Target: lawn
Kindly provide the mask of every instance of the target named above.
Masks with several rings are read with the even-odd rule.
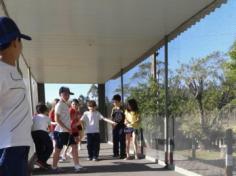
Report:
[[[223,154],[220,153],[222,152],[210,150],[196,150],[196,157],[197,159],[206,160],[213,160],[224,159]],[[179,151],[175,151],[175,153],[181,155],[191,158],[192,156],[191,150],[177,150]],[[236,150],[233,154],[233,155],[236,159]]]

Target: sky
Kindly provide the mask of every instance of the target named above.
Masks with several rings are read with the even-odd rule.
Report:
[[[87,96],[87,93],[91,86],[91,84],[45,84],[45,96],[46,102],[52,102],[53,99],[58,98],[59,98],[59,94],[58,92],[60,87],[63,86],[69,87],[71,92],[72,92],[76,95],[71,95],[70,97],[71,99],[76,98],[77,98],[81,95]]]
[[[233,43],[236,39],[236,11],[235,13],[236,5],[236,0],[228,0],[227,4],[222,5],[221,8],[216,9],[216,11],[211,13],[191,27],[185,31],[180,35],[169,43],[169,68],[173,69],[177,68],[180,63],[184,63],[188,62],[192,58],[197,58],[204,57],[211,53],[215,51],[227,52],[230,48]],[[58,89],[63,84],[45,84],[46,101],[50,101],[58,96]],[[72,84],[68,85],[65,85],[71,88],[71,91],[75,92],[75,97],[78,97],[80,94],[87,95],[87,92],[91,85],[81,85]],[[106,85],[106,94],[111,98],[114,93],[115,88],[119,86],[121,82],[119,78],[115,80],[110,80]],[[137,66],[128,72],[124,76],[124,83],[130,82],[129,78],[137,71]],[[159,52],[158,59],[164,61],[164,51],[162,48]]]

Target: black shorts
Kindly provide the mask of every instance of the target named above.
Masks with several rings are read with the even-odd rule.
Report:
[[[135,129],[131,127],[125,127],[124,130],[125,135],[126,134],[130,134],[134,133],[134,134],[138,135],[138,129]]]
[[[124,129],[124,133],[128,134],[132,134],[134,130],[132,127],[125,127]]]
[[[54,138],[56,145],[56,146],[58,149],[62,149],[64,145],[69,145],[76,144],[76,143],[73,136],[71,135],[67,132],[60,132],[54,131]]]

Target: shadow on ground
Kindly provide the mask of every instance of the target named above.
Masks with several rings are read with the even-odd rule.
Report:
[[[118,172],[122,174],[122,172],[135,172],[146,171],[144,172],[153,171],[170,171],[163,168],[162,168],[155,163],[134,163],[134,160],[124,162],[124,161],[119,162],[118,160],[111,160],[110,163],[112,165],[92,165],[92,164],[79,172],[80,174],[87,173],[111,173]],[[62,167],[63,171],[64,172],[56,173],[49,170],[35,169],[34,168],[33,175],[56,175],[54,174],[59,175],[63,174],[64,175],[76,173],[74,172],[74,168],[70,166],[66,167]],[[104,160],[109,160],[106,158],[104,158]],[[102,161],[97,162],[98,163]]]

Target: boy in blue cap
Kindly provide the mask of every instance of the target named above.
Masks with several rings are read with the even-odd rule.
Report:
[[[24,176],[28,175],[27,166],[29,149],[32,141],[31,136],[31,128],[32,124],[31,113],[29,103],[27,99],[27,94],[25,85],[22,77],[19,73],[16,67],[16,63],[22,51],[22,46],[21,39],[32,40],[29,36],[22,34],[17,26],[13,20],[7,17],[0,17],[0,140],[0,176]]]

